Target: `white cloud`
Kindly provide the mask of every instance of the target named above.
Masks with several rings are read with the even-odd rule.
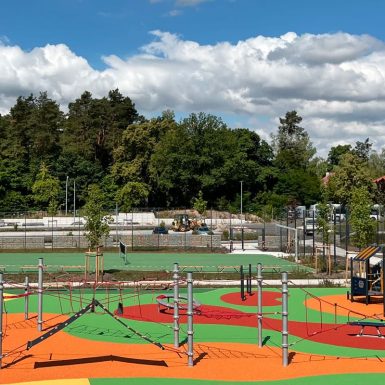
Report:
[[[84,58],[78,56],[65,45],[49,45],[26,52],[15,46],[0,44],[0,112],[4,113],[13,105],[17,96],[44,91],[64,106],[79,96],[85,90],[89,90],[97,97],[105,95],[109,90],[117,87],[126,95],[132,98],[141,113],[149,114],[169,108],[181,114],[197,111],[203,111],[219,115],[238,116],[235,120],[267,137],[278,126],[277,119],[288,111],[296,109],[303,118],[303,126],[308,132],[322,155],[335,143],[350,143],[370,137],[377,148],[385,146],[385,43],[366,35],[359,36],[342,33],[318,35],[306,34],[299,36],[291,32],[279,37],[256,36],[234,44],[223,42],[212,45],[201,45],[197,42],[184,40],[179,35],[153,30],[153,41],[141,48],[141,53],[125,59],[112,55],[103,58],[107,68],[102,71],[94,70]]]

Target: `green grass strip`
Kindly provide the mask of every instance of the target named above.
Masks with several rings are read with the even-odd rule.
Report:
[[[353,374],[345,374],[318,376],[295,378],[273,381],[253,381],[249,382],[233,381],[226,381],[182,379],[160,378],[124,378],[126,379],[111,378],[91,379],[89,380],[91,385],[146,385],[150,384],[165,385],[175,385],[179,384],[190,385],[255,385],[325,385],[351,385],[374,384],[380,384],[385,382],[385,374],[381,373],[355,373]]]

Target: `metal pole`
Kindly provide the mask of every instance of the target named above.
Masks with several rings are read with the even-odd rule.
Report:
[[[29,294],[28,296],[29,290],[29,280],[28,276],[26,277],[25,278],[25,297],[24,302],[25,312],[24,316],[26,321],[29,317]]]
[[[306,208],[303,212],[303,253],[304,259],[306,256]]]
[[[288,366],[288,273],[283,271],[282,276],[282,362],[284,367]]]
[[[382,250],[383,254],[382,261],[382,282],[383,300],[383,315],[385,318],[385,292],[384,294],[385,288],[385,270],[384,272],[385,264],[385,247],[383,247]]]
[[[134,251],[134,232],[133,225],[134,211],[132,210],[134,210],[132,207],[131,223],[131,251]]]
[[[74,185],[73,202],[74,209],[73,213],[74,223],[76,222],[76,183],[74,178]]]
[[[245,300],[244,289],[244,276],[243,265],[241,265],[240,268],[240,285],[241,293],[240,291],[241,296],[241,300],[243,301]]]
[[[192,272],[188,272],[187,275],[187,292],[188,308],[187,312],[188,322],[188,328],[187,332],[188,336],[188,353],[187,351],[188,359],[188,366],[194,366],[193,347],[193,292],[193,285]]]
[[[118,225],[118,204],[116,203],[115,213],[116,215],[116,242],[119,248],[119,240]]]
[[[241,226],[241,238],[242,252],[244,249],[244,238],[243,221],[243,217],[242,219],[243,213],[243,181],[240,182],[241,186],[241,199],[240,208]]]
[[[263,342],[262,337],[262,317],[263,319],[262,310],[262,279],[263,281],[262,272],[262,264],[258,262],[257,267],[257,274],[258,294],[258,312],[257,316],[258,324],[258,347],[262,347]]]
[[[251,297],[252,293],[252,268],[251,264],[249,264],[248,281],[247,290],[248,288],[247,292]]]
[[[336,242],[336,229],[337,225],[336,218],[336,208],[334,208],[334,219],[333,223],[334,227],[333,232],[333,239],[334,247],[333,245],[334,258],[333,263],[334,261],[334,267],[336,267],[337,263],[337,259]]]
[[[44,266],[43,262],[43,258],[39,258],[38,261],[39,261],[38,268],[38,331],[41,332],[43,328],[42,327],[43,322],[42,318],[43,306],[43,266]]]
[[[67,217],[68,207],[68,188],[69,176],[67,176],[66,179],[66,183],[65,200],[65,214]]]
[[[174,263],[173,277],[174,291],[174,313],[173,317],[174,321],[174,347],[179,348],[179,329],[180,331],[179,324],[179,267],[178,263]]]
[[[240,181],[241,191],[241,195],[240,210],[241,224],[241,228],[242,226],[242,222],[243,206],[243,181]]]
[[[0,273],[0,370],[2,366],[2,356],[3,358],[2,351],[3,331],[3,287],[4,289],[3,280],[3,273]]]

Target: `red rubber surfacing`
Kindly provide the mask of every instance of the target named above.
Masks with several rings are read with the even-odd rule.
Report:
[[[311,322],[307,322],[289,321],[289,334],[297,337],[300,339],[308,339],[309,341],[338,346],[367,349],[385,350],[385,339],[379,338],[375,336],[376,330],[367,330],[364,332],[373,333],[373,337],[358,337],[356,336],[360,329],[358,326],[352,326],[344,324],[339,325]],[[257,320],[256,313],[248,313],[224,307],[207,305],[203,305],[199,308],[201,312],[194,315],[194,324],[214,324],[250,327],[257,328]],[[144,304],[146,305],[125,307],[123,313],[120,317],[124,318],[148,322],[173,323],[173,313],[172,309],[162,309],[159,311],[157,304]],[[282,328],[282,323],[280,319],[272,319],[265,315],[263,319],[263,328],[269,330],[274,330],[280,332]],[[180,310],[180,323],[187,323],[186,310]]]
[[[243,302],[239,292],[234,292],[223,295],[220,299],[224,302],[236,305],[257,306],[258,304],[258,297],[257,293],[252,293],[252,296],[245,294],[245,299]],[[279,306],[282,304],[281,299],[281,293],[277,292],[270,291],[262,292],[262,306]]]

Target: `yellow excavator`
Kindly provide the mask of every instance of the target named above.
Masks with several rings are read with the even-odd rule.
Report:
[[[187,214],[178,214],[174,216],[174,219],[171,227],[173,231],[178,232],[185,232],[190,230],[191,228],[191,221],[189,218]]]
[[[190,219],[187,214],[176,214],[172,223],[171,227],[173,231],[178,232],[184,232],[198,228],[205,224],[204,220]]]

